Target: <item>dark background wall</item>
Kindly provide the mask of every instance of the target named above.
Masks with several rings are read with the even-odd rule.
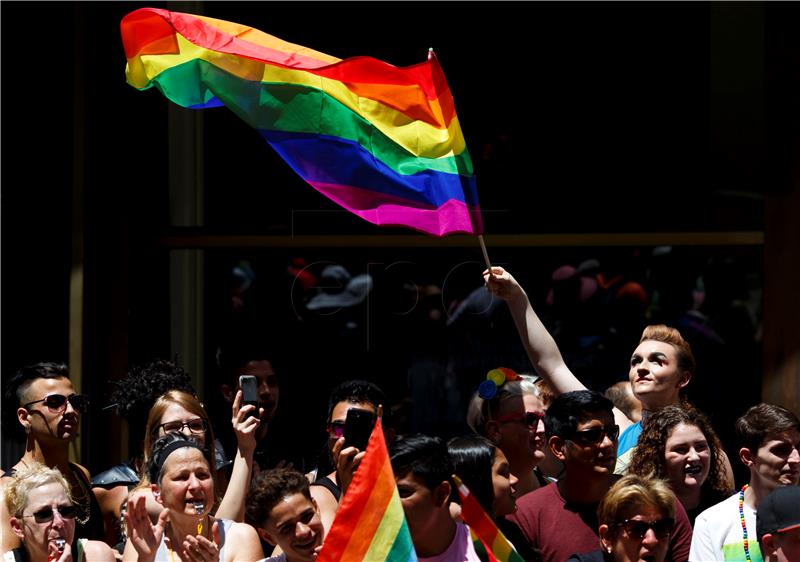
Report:
[[[762,232],[765,228],[764,197],[792,191],[793,135],[786,130],[781,109],[791,107],[791,96],[777,96],[767,87],[791,72],[788,22],[798,11],[791,3],[588,3],[446,2],[370,3],[258,2],[160,3],[149,4],[238,22],[339,57],[369,55],[401,66],[423,61],[428,46],[434,48],[447,76],[476,169],[487,234],[598,233]],[[69,282],[74,262],[83,267],[82,386],[101,404],[109,382],[124,373],[130,361],[170,355],[168,234],[249,235],[323,234],[396,235],[403,231],[376,228],[344,213],[292,213],[298,210],[336,211],[336,207],[301,182],[248,126],[222,108],[203,113],[203,226],[179,232],[170,226],[168,104],[155,89],[139,93],[124,82],[125,62],[118,31],[120,18],[143,4],[127,2],[48,3],[4,2],[0,6],[2,25],[2,374],[32,360],[69,358]],[[561,258],[527,249],[498,252],[500,261],[557,264]],[[344,256],[354,264],[386,259],[380,252],[353,252]],[[442,254],[408,251],[404,254],[423,263],[442,263]],[[750,260],[760,261],[760,246],[746,252]],[[88,430],[97,442],[105,430]],[[770,65],[780,51],[783,64]]]

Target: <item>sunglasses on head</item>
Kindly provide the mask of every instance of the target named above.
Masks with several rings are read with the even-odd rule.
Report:
[[[24,409],[28,409],[31,405],[36,404],[41,402],[52,411],[59,411],[65,409],[67,401],[72,405],[74,409],[80,413],[85,413],[88,409],[88,396],[81,394],[73,394],[69,396],[65,396],[61,394],[50,394],[41,399],[30,402],[23,405]]]
[[[527,411],[522,414],[516,413],[498,417],[495,420],[501,423],[516,422],[520,422],[526,425],[530,428],[536,428],[540,420],[544,418],[544,415],[537,412]]]
[[[578,431],[574,431],[569,439],[582,444],[600,444],[606,435],[612,441],[616,441],[620,432],[619,426],[614,424],[592,428]]]
[[[23,515],[23,517],[33,517],[36,523],[46,523],[53,520],[56,512],[64,519],[73,519],[76,515],[76,507],[70,504],[68,505],[62,505],[55,507],[45,507],[29,515]]]
[[[343,437],[344,433],[345,421],[333,421],[327,423],[326,430],[330,436],[337,439]]]
[[[614,527],[622,527],[627,535],[631,538],[642,540],[646,535],[648,530],[652,529],[655,535],[659,539],[665,539],[670,535],[674,526],[674,519],[670,518],[663,518],[655,521],[649,521],[629,519],[615,524]]]
[[[192,433],[200,434],[205,432],[207,428],[207,423],[205,419],[197,417],[187,421],[182,421],[178,420],[160,424],[157,428],[161,428],[166,433],[182,432],[184,427],[189,429],[188,430]]]

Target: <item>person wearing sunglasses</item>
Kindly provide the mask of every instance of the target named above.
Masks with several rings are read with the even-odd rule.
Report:
[[[490,371],[473,396],[468,407],[467,422],[471,429],[478,434],[486,437],[500,448],[508,460],[511,470],[519,480],[517,484],[517,498],[521,497],[550,482],[537,467],[545,458],[545,432],[543,420],[545,409],[537,382],[538,377],[518,374],[510,369],[501,367]]]
[[[378,406],[387,403],[383,390],[372,382],[355,379],[342,382],[333,389],[329,398],[327,423],[326,427],[328,439],[318,467],[308,475],[311,481],[310,494],[320,509],[320,515],[325,531],[329,530],[335,516],[340,500],[365,452],[345,444],[344,429],[348,411],[352,409],[366,411],[376,416]],[[384,428],[388,444],[394,438],[394,431],[389,427]]]
[[[622,432],[618,445],[618,463],[615,471],[619,474],[623,473],[651,413],[667,405],[682,405],[686,400],[686,388],[693,376],[696,366],[691,347],[678,330],[664,325],[651,325],[644,328],[637,347],[633,350],[628,368],[628,376],[633,393],[642,405],[642,416],[640,421],[630,420],[621,410],[614,408],[614,417]],[[567,366],[555,341],[534,310],[526,293],[513,276],[502,267],[492,267],[491,274],[487,269],[483,274],[488,290],[507,302],[524,347],[537,373],[543,376],[556,394],[586,388],[585,384],[578,379]],[[722,453],[728,482],[733,486],[733,472],[727,456]]]
[[[15,413],[16,421],[14,426],[23,429],[25,438],[25,452],[22,457],[3,477],[1,482],[4,486],[20,470],[38,462],[52,468],[56,468],[63,474],[70,486],[70,494],[77,507],[75,537],[102,540],[104,536],[102,513],[91,487],[89,471],[81,465],[69,461],[69,446],[78,435],[81,414],[87,413],[88,397],[76,393],[70,380],[67,365],[50,362],[42,362],[19,369],[7,381],[4,396],[6,405],[18,404],[17,408],[4,408]],[[1,545],[4,552],[20,546],[18,536],[10,531],[10,514],[0,507],[0,529]]]
[[[584,554],[597,549],[599,538],[598,533],[597,510],[599,503],[618,478],[614,473],[619,426],[615,423],[612,402],[596,391],[579,390],[561,394],[552,401],[545,415],[545,427],[548,445],[552,452],[564,465],[564,475],[553,485],[546,486],[519,499],[517,512],[507,517],[521,529],[531,548],[538,552],[544,562],[562,562],[574,554]],[[688,558],[691,535],[691,528],[685,510],[678,504],[668,552],[668,560],[685,562]]]
[[[601,548],[585,554],[577,554],[569,558],[568,562],[663,562],[666,557],[673,528],[676,508],[676,497],[664,480],[647,478],[635,475],[629,475],[622,478],[611,487],[600,503],[597,512]]]
[[[144,467],[150,462],[149,453],[157,440],[169,434],[177,434],[197,440],[208,462],[216,488],[214,503],[216,516],[239,522],[244,521],[246,496],[249,488],[255,444],[255,432],[260,423],[259,417],[248,416],[256,407],[252,405],[242,406],[242,391],[238,391],[232,407],[232,423],[239,439],[240,447],[232,468],[229,481],[222,483],[217,469],[218,465],[226,463],[216,448],[217,444],[209,417],[202,403],[191,393],[171,389],[157,398],[149,413],[144,440]],[[148,473],[144,470],[139,485],[129,496],[144,495],[147,511],[154,522],[163,508],[153,495]],[[217,497],[222,498],[217,507]]]
[[[69,485],[59,470],[32,461],[27,467],[20,468],[4,488],[3,504],[11,515],[10,522],[11,532],[22,542],[20,547],[4,552],[1,562],[80,562],[85,561],[110,562],[116,560],[109,546],[100,541],[91,541],[81,538],[73,543],[75,533],[77,510],[70,497]]]

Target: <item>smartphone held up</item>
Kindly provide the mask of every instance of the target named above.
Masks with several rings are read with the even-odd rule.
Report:
[[[239,385],[243,393],[242,406],[249,405],[254,405],[255,409],[250,413],[248,417],[259,417],[258,409],[259,405],[258,386],[258,382],[256,377],[252,375],[241,375],[239,378]]]
[[[375,421],[375,417],[373,413],[367,410],[355,408],[350,408],[347,412],[344,429],[345,447],[353,446],[362,451],[366,450],[370,435],[371,435]]]

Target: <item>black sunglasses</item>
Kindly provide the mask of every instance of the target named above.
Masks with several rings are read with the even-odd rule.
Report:
[[[606,435],[608,436],[611,441],[616,441],[620,432],[619,426],[615,424],[599,427],[595,427],[579,431],[574,431],[569,439],[582,444],[592,444],[596,445],[601,443]]]
[[[181,432],[185,426],[192,433],[204,433],[207,429],[207,423],[205,419],[201,418],[194,418],[185,422],[177,420],[157,425],[157,428],[162,428],[165,433]]]
[[[46,523],[52,521],[54,518],[56,510],[63,519],[73,519],[76,515],[76,506],[69,504],[71,505],[61,505],[54,508],[52,507],[46,507],[37,511],[30,515],[23,515],[23,517],[33,517],[36,523]]]
[[[42,399],[30,402],[23,405],[26,410],[32,405],[41,402],[52,411],[58,411],[63,409],[68,401],[78,413],[84,413],[88,410],[89,400],[87,395],[79,394],[73,394],[69,396],[65,396],[61,394],[49,394]]]
[[[515,413],[504,416],[500,416],[495,420],[501,423],[516,422],[520,422],[531,428],[536,428],[540,420],[544,418],[544,414],[532,411],[525,411],[523,414]]]
[[[674,526],[674,519],[670,518],[664,518],[654,521],[649,521],[628,519],[615,524],[614,527],[622,527],[627,535],[632,538],[639,540],[643,540],[649,529],[652,529],[655,535],[659,539],[665,539],[670,535]]]

